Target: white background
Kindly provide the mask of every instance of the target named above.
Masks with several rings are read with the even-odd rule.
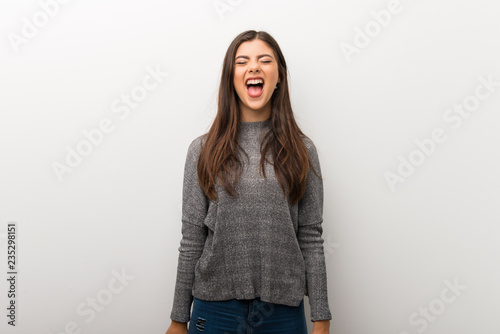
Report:
[[[1,278],[7,275],[6,223],[18,222],[17,329],[7,325],[7,280],[0,280],[1,333],[165,333],[170,321],[180,237],[183,168],[189,142],[208,130],[216,112],[216,98],[223,56],[233,37],[247,29],[266,30],[278,40],[289,66],[292,103],[297,122],[318,148],[325,186],[324,236],[328,275],[328,294],[332,313],[331,334],[490,334],[500,332],[499,206],[500,82],[500,4],[495,0],[401,1],[388,24],[377,32],[373,12],[387,9],[390,1],[278,1],[220,0],[230,8],[217,12],[214,1],[67,1],[35,34],[16,46],[11,40],[42,11],[39,1],[0,1],[1,42],[0,67],[0,206]],[[72,171],[58,178],[53,168],[55,161],[64,165],[68,150],[87,140],[82,131],[96,129],[104,118],[115,126]],[[408,175],[391,190],[385,172],[398,173],[400,158],[418,157],[416,141],[427,139],[439,127],[446,138]],[[112,103],[139,89],[148,67],[169,73],[126,117],[113,111]],[[489,76],[496,82],[486,98],[459,124],[442,118],[452,106],[472,101],[477,87]],[[371,26],[370,42],[348,58],[340,46],[355,43],[355,37]],[[107,285],[114,280],[113,269],[133,277],[114,294]],[[106,303],[90,322],[90,297]],[[446,281],[463,287],[455,294],[447,288]],[[77,312],[79,306],[88,313]]]

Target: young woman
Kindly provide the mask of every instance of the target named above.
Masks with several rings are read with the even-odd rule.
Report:
[[[182,218],[182,239],[180,243],[176,285],[170,324],[166,334],[184,333],[226,334],[233,333],[254,333],[307,334],[303,297],[308,294],[314,334],[329,333],[331,315],[328,304],[326,271],[322,237],[323,189],[320,165],[315,145],[299,128],[295,122],[289,96],[286,61],[275,39],[266,32],[250,30],[240,34],[232,41],[225,55],[219,90],[217,115],[208,133],[195,138],[189,146],[184,171]]]

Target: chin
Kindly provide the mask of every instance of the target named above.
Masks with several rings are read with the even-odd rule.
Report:
[[[267,104],[270,104],[270,99],[266,101],[262,100],[257,102],[258,101],[247,101],[246,105],[250,108],[254,110],[259,110],[265,108]]]
[[[266,106],[266,104],[248,104],[247,106],[251,109],[255,111],[259,111],[264,109]]]
[[[263,104],[249,104],[247,105],[250,109],[258,111],[259,110],[263,109],[266,106]]]

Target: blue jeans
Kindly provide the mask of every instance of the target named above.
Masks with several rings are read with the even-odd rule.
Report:
[[[260,298],[249,300],[206,301],[194,297],[192,313],[189,324],[188,334],[264,334],[307,334],[307,329],[304,308],[304,302],[303,299],[298,307],[269,303],[260,300]]]

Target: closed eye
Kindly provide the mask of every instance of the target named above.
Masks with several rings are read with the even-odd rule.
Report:
[[[247,61],[245,61],[239,60],[241,61],[236,61],[235,64],[238,65],[243,65],[247,63]],[[272,60],[262,60],[261,63],[272,63]]]

